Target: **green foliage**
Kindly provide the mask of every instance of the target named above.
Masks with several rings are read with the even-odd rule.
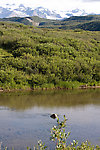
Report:
[[[55,88],[53,87],[60,88],[78,88],[81,84],[96,85],[100,85],[100,57],[99,59],[100,51],[100,35],[99,37],[100,32],[93,32],[80,30],[74,31],[69,31],[46,29],[42,29],[30,26],[26,26],[22,24],[16,24],[12,23],[0,22],[0,86],[4,89],[22,89],[33,88],[31,89],[38,88]]]
[[[42,150],[44,150],[48,147],[44,145],[46,144],[42,143],[41,139],[39,142],[38,140],[38,144],[39,148],[37,149]]]
[[[70,89],[77,88],[81,85],[78,81],[59,81],[58,85],[56,86],[58,87],[65,88],[66,90],[66,88]]]
[[[66,123],[67,120],[65,116],[64,117],[64,121],[61,121],[60,123],[58,116],[57,119],[57,126],[54,126],[51,131],[51,139],[50,137],[51,140],[56,142],[56,149],[65,149],[66,148],[67,140],[67,139],[70,134],[70,133],[69,131],[66,135],[65,131]]]
[[[55,150],[99,150],[100,148],[99,146],[95,146],[90,144],[88,141],[84,142],[82,142],[80,146],[78,143],[78,141],[74,140],[72,141],[70,145],[67,144],[69,135],[70,135],[70,132],[66,133],[66,126],[67,128],[66,122],[67,120],[64,114],[64,119],[63,121],[59,121],[59,119],[57,116],[57,126],[53,126],[53,128],[51,130],[51,135],[50,140],[54,142],[55,142],[56,146],[55,145]],[[39,144],[39,148],[40,150],[44,150],[48,148],[40,141]]]

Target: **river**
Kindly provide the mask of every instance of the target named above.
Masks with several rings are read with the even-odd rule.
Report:
[[[79,143],[88,139],[92,144],[96,145],[96,144],[100,145],[100,89],[83,89],[81,90],[62,90],[46,91],[24,92],[1,93],[0,94],[0,142],[2,142],[2,148],[3,150],[6,145],[8,148],[8,150],[12,150],[11,149],[13,146],[14,150],[26,150],[28,145],[32,148],[37,145],[38,140],[42,140],[49,148],[50,149],[54,149],[55,144],[53,144],[50,140],[50,130],[52,126],[57,124],[55,119],[50,118],[50,114],[54,113],[58,114],[58,115],[61,121],[62,120],[64,114],[68,118],[67,125],[67,132],[71,131],[71,133],[68,139],[68,145],[74,139],[79,141]]]

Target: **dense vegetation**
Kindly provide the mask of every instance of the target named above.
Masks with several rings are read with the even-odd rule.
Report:
[[[49,29],[43,29],[25,25],[12,23],[0,22],[0,87],[7,89],[23,89],[40,87],[42,88],[47,87],[51,88],[56,87],[73,88],[78,86],[82,84],[95,85],[100,85],[100,32],[94,32],[79,30],[71,30],[65,31],[67,30]]]

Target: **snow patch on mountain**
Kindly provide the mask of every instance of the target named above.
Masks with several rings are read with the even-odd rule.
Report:
[[[78,9],[70,10],[62,11],[50,10],[46,8],[40,7],[35,8],[35,9],[31,7],[26,7],[22,4],[18,5],[13,4],[9,5],[11,4],[7,4],[3,7],[0,7],[0,18],[16,17],[23,17],[34,16],[38,16],[42,18],[51,19],[60,19],[67,18],[73,16],[83,16],[88,14],[83,10]]]
[[[72,16],[84,16],[89,14],[87,13],[83,10],[77,9],[77,8],[73,10],[61,11],[59,11],[59,12],[55,10],[55,12],[60,14],[61,18],[68,18]]]
[[[7,18],[12,17],[16,17],[14,16],[19,17],[28,17],[30,15],[27,15],[24,13],[20,11],[16,11],[16,10],[10,14]]]

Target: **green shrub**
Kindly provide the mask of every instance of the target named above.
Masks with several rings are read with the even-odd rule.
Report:
[[[53,128],[51,130],[51,135],[50,140],[54,142],[55,142],[56,146],[55,145],[55,150],[100,150],[100,147],[98,146],[91,145],[88,141],[84,142],[82,142],[80,146],[78,143],[78,141],[74,140],[72,141],[70,145],[68,145],[68,138],[70,134],[70,132],[66,133],[66,126],[67,128],[66,122],[67,120],[64,114],[64,119],[63,121],[59,121],[59,119],[57,116],[56,120],[57,118],[57,126],[53,126]],[[38,149],[42,150],[49,149],[44,145],[46,144],[43,144],[40,140],[38,143],[39,148],[38,146]]]

